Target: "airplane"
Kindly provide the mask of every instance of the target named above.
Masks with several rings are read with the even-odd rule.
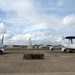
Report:
[[[62,40],[61,47],[61,51],[64,52],[71,52],[75,51],[75,36],[65,36],[67,37],[62,37],[62,38],[61,42]],[[53,51],[54,49],[54,47],[52,45],[50,48],[50,51]]]
[[[71,52],[75,51],[75,36],[69,36],[65,37],[62,37],[62,46],[61,51],[66,52]]]
[[[3,53],[4,51],[4,45],[3,44],[4,36],[3,34],[2,39],[0,45],[0,53]]]

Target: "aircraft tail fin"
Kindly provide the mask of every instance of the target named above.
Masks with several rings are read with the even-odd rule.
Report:
[[[3,44],[4,36],[4,34],[2,37],[1,44]]]

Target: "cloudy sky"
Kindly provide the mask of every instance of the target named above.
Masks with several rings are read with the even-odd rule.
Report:
[[[28,44],[28,40],[30,36],[32,39],[32,43],[35,44],[56,44],[60,43],[60,40],[62,36],[75,35],[75,0],[0,0],[0,40],[1,38],[1,37],[4,33],[5,38],[4,39],[4,44]]]

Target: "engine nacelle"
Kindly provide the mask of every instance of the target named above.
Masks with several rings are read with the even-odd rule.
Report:
[[[53,46],[50,46],[49,50],[52,51],[54,50]]]
[[[4,51],[4,49],[0,49],[0,53],[3,53]]]
[[[63,47],[62,46],[61,51],[64,52],[65,48]]]

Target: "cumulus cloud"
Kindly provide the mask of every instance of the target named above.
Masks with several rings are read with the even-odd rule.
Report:
[[[71,15],[65,16],[62,22],[65,28],[66,27],[75,27],[75,14],[73,14]]]
[[[4,35],[5,39],[6,40],[7,40],[13,37],[14,35],[14,34],[7,32],[9,33],[7,33]]]
[[[7,29],[5,25],[3,24],[5,23],[0,23],[0,34],[5,34],[7,31]]]
[[[10,11],[14,11],[15,12],[14,15],[16,17],[11,17],[13,16],[9,17],[7,14],[6,16],[9,18],[4,19],[3,21],[7,23],[13,24],[12,30],[13,29],[14,31],[14,27],[16,29],[15,32],[15,34],[13,35],[9,33],[8,33],[5,35],[6,39],[10,40],[13,44],[15,41],[15,43],[19,42],[20,43],[24,41],[28,40],[28,39],[31,35],[32,32],[32,40],[37,41],[35,40],[39,40],[41,43],[41,41],[43,42],[47,39],[48,42],[50,39],[52,40],[54,36],[50,35],[52,34],[48,35],[47,34],[46,32],[42,32],[45,30],[47,31],[48,30],[50,31],[58,29],[56,27],[59,23],[60,22],[59,18],[56,18],[56,16],[39,13],[41,12],[38,10],[38,7],[36,7],[33,1],[27,0],[21,0],[23,1],[19,0],[15,0],[17,1],[13,0],[13,1],[7,0],[7,2],[4,0],[5,1],[1,0],[0,5],[0,9],[4,11],[5,13],[6,11],[10,13],[8,14],[11,15],[10,12]],[[41,31],[39,33],[39,30],[42,30],[43,30],[41,33]],[[23,28],[20,27],[23,26]],[[25,33],[28,32],[30,33]]]
[[[60,10],[62,10],[63,11],[61,7],[65,8],[64,7],[64,4],[65,0],[56,0],[56,4],[54,1],[50,1],[44,2],[44,3],[46,6],[45,8],[42,6],[43,4],[39,5],[39,2],[37,0],[33,1],[35,0],[11,0],[13,1],[7,0],[0,0],[0,11],[4,13],[0,14],[2,15],[1,19],[0,19],[3,23],[0,24],[0,34],[5,34],[6,43],[9,43],[10,40],[10,43],[15,44],[23,44],[27,43],[28,40],[31,35],[33,41],[36,42],[47,43],[47,42],[49,43],[55,41],[59,42],[59,38],[62,34],[62,33],[64,34],[62,30],[63,30],[63,28],[67,28],[67,27],[69,28],[70,26],[74,27],[75,21],[74,23],[75,15],[68,15],[64,17],[65,16],[61,16],[57,15]],[[6,29],[6,26],[9,27],[9,30]],[[50,3],[50,7],[49,5],[47,6],[47,4],[49,3]],[[48,7],[49,9],[47,10],[46,8]],[[46,5],[45,3],[47,3]],[[64,30],[65,33],[65,29]]]
[[[14,12],[15,17],[11,17],[13,16],[10,17],[7,15],[8,18],[3,20],[5,21],[3,22],[11,23],[15,25],[27,25],[25,24],[32,26],[30,25],[34,25],[36,27],[35,25],[39,25],[40,27],[41,29],[42,27],[45,28],[50,25],[49,24],[50,22],[51,26],[54,22],[55,24],[53,25],[57,24],[55,23],[58,22],[56,17],[50,15],[46,15],[41,13],[40,12],[38,9],[38,7],[36,7],[33,1],[34,0],[24,0],[20,1],[22,0],[18,0],[14,1],[16,0],[10,1],[11,0],[4,1],[6,0],[1,0],[0,5],[0,9],[6,12],[6,11],[9,12],[9,14],[11,15],[13,14],[10,14],[10,11],[15,12],[15,14]]]
[[[58,0],[56,4],[58,6],[63,6],[64,4],[64,0]]]

